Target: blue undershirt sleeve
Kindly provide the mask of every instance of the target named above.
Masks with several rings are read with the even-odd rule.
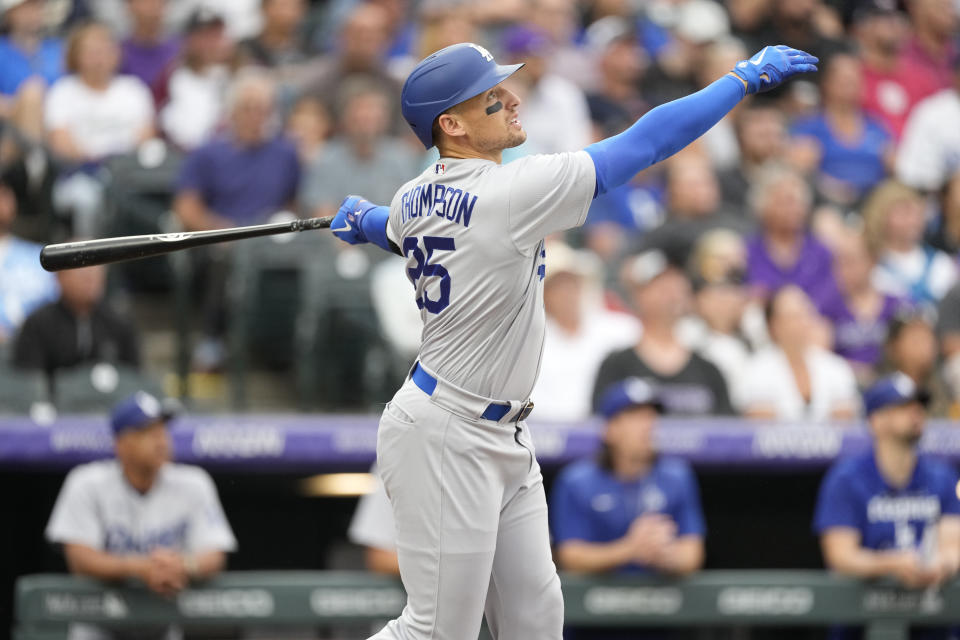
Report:
[[[595,163],[597,184],[594,197],[604,193],[615,187],[625,183],[642,170],[669,157],[701,136],[728,113],[744,96],[746,91],[742,81],[728,74],[699,91],[683,98],[661,105],[648,112],[630,127],[621,133],[588,146],[586,150]]]
[[[365,213],[360,221],[360,226],[361,230],[368,241],[373,243],[392,254],[393,250],[387,237],[387,226],[390,210],[388,206],[376,206]]]

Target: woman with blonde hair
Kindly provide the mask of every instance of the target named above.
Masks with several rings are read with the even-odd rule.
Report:
[[[703,234],[693,249],[688,266],[694,290],[693,305],[694,313],[680,322],[679,333],[681,341],[717,367],[725,379],[734,407],[740,407],[740,389],[752,348],[766,343],[767,339],[762,309],[751,298],[746,282],[747,247],[740,235],[727,229],[714,229]]]
[[[96,175],[99,163],[110,156],[134,151],[139,144],[154,136],[154,110],[152,96],[143,82],[133,76],[117,75],[120,58],[120,47],[109,29],[100,23],[88,23],[77,28],[69,35],[66,51],[66,66],[69,73],[54,84],[47,95],[44,117],[49,145],[54,154],[72,168],[60,178],[54,193],[54,202],[59,209],[73,211],[73,235],[88,236],[97,234],[97,214],[101,209],[103,187]]]
[[[881,184],[870,194],[862,210],[868,244],[877,261],[872,277],[874,284],[881,292],[922,305],[935,305],[958,279],[957,266],[947,254],[924,243],[923,238],[925,223],[925,201],[919,193],[894,179]]]

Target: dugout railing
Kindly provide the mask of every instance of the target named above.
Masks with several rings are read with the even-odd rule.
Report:
[[[725,571],[714,570],[676,581],[647,577],[610,576],[601,578],[566,575],[562,578],[567,624],[582,627],[630,626],[645,627],[794,626],[865,625],[867,640],[906,640],[910,625],[950,625],[960,623],[960,580],[937,589],[907,590],[885,582],[862,582],[819,571]],[[64,637],[67,622],[87,622],[120,629],[140,625],[177,623],[188,629],[262,627],[272,628],[354,624],[388,619],[399,613],[406,598],[398,580],[364,573],[344,572],[228,572],[204,585],[188,589],[174,599],[163,599],[137,587],[109,586],[91,580],[52,574],[23,576],[16,583],[14,640],[51,640]]]

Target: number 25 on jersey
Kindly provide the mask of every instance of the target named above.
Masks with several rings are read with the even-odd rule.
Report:
[[[431,263],[435,251],[455,251],[454,238],[435,236],[422,236],[423,247],[426,251],[426,257],[420,247],[420,239],[416,237],[405,237],[403,243],[403,253],[408,259],[412,258],[414,264],[407,269],[407,273],[418,294],[416,300],[419,309],[425,309],[431,313],[437,314],[444,310],[450,303],[451,278],[446,268],[438,263]],[[426,281],[421,289],[418,283],[420,277],[440,277],[440,295],[438,299],[432,300],[427,296]]]

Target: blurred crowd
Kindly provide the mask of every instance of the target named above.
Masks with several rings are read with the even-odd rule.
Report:
[[[46,373],[102,360],[142,368],[136,326],[110,304],[112,291],[140,295],[143,281],[126,271],[97,268],[52,276],[38,267],[39,243],[123,233],[213,229],[264,222],[278,215],[330,215],[350,192],[387,205],[397,187],[433,162],[400,117],[398,95],[406,74],[419,59],[446,45],[471,40],[491,49],[501,63],[526,62],[515,83],[528,140],[504,157],[574,150],[620,131],[655,105],[695,92],[765,45],[785,43],[821,57],[820,73],[745,101],[691,147],[595,200],[584,227],[548,241],[545,290],[548,330],[540,381],[533,394],[540,418],[577,421],[597,410],[603,388],[632,375],[657,382],[667,415],[735,415],[794,421],[845,420],[863,414],[858,392],[886,372],[900,370],[932,393],[932,414],[960,417],[960,4],[954,0],[507,0],[328,0],[0,0],[0,356],[12,366]],[[329,257],[331,276],[355,293],[324,304],[338,312],[323,321],[328,340],[349,345],[351,366],[405,370],[416,351],[419,322],[400,259],[337,244],[323,233],[308,242],[270,245],[274,254]],[[227,348],[239,270],[237,249],[227,246],[194,255],[193,290],[202,303],[201,337],[191,355],[194,370],[220,371],[237,355]],[[349,336],[371,335],[360,347]],[[370,377],[359,370],[355,390]]]

